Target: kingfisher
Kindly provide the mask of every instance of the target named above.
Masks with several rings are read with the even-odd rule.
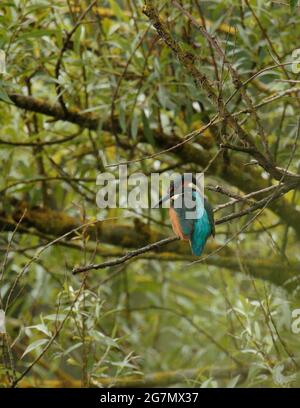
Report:
[[[196,178],[186,175],[177,176],[171,183],[167,194],[158,202],[157,207],[165,201],[170,200],[169,215],[174,233],[182,240],[189,241],[191,248],[193,254],[197,256],[201,255],[207,240],[211,235],[215,237],[215,229],[213,212],[212,208],[207,199],[201,192],[197,185]]]

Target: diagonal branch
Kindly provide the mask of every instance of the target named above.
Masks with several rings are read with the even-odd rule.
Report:
[[[103,269],[107,267],[118,265],[126,262],[132,258],[140,255],[175,241],[180,238],[173,236],[175,237],[170,237],[154,243],[145,246],[136,250],[128,252],[124,255],[119,258],[99,264],[91,264],[81,267],[77,267],[72,270],[72,274],[75,275],[80,273],[87,272],[93,269]]]
[[[184,51],[180,45],[172,36],[165,22],[160,18],[159,14],[152,1],[146,0],[143,10],[144,14],[148,17],[160,37],[174,53],[182,65],[191,76],[197,86],[205,91],[208,97],[216,107],[220,113],[221,117],[227,120],[229,126],[239,138],[242,143],[251,148],[251,155],[257,160],[258,164],[276,180],[280,180],[283,174],[281,169],[275,166],[275,164],[261,152],[257,149],[254,141],[251,135],[245,131],[245,130],[228,110],[223,100],[216,91],[212,83],[205,74],[204,74],[195,66],[195,57],[191,54]],[[300,176],[290,173],[285,175],[285,179],[291,181],[299,178]],[[202,32],[206,32],[202,26],[201,28]],[[250,112],[253,106],[251,103]]]

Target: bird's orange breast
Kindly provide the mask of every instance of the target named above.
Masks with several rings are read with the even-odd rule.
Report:
[[[188,238],[187,236],[183,234],[178,217],[175,210],[171,207],[170,209],[169,207],[169,214],[173,230],[176,235],[177,236],[182,240],[188,240]]]

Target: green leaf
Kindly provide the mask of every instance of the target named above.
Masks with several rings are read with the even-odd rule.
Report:
[[[157,98],[158,96],[159,101],[163,108],[166,108],[167,102],[167,98],[168,100],[167,96],[166,91],[164,87],[160,85],[157,93]]]
[[[95,330],[91,330],[90,333],[91,336],[98,342],[103,343],[110,347],[119,348],[120,348],[118,344],[115,340],[115,339],[109,337],[100,332]]]
[[[51,333],[47,327],[44,323],[42,323],[40,324],[26,327],[29,329],[35,329],[45,334],[50,337],[51,337]]]
[[[82,342],[79,342],[71,346],[61,354],[64,356],[65,356],[75,350],[81,346],[82,346]]]
[[[126,104],[123,102],[121,102],[119,106],[119,122],[122,130],[125,134],[127,126],[126,125]]]
[[[131,134],[133,139],[136,139],[137,134],[138,130],[138,114],[135,112],[134,111],[131,123]]]
[[[50,314],[52,315],[48,315],[44,317],[44,320],[59,321],[61,321],[65,319],[66,315],[64,314]]]
[[[290,0],[290,7],[292,11],[297,5],[298,4],[298,0]]]
[[[142,117],[144,132],[145,136],[148,142],[153,146],[155,146],[155,141],[153,135],[152,130],[150,127],[149,120],[144,112],[143,110]]]
[[[32,351],[36,349],[42,345],[48,342],[50,340],[46,339],[40,339],[30,344],[26,349],[21,357],[21,359],[27,354]]]
[[[240,378],[240,375],[238,375],[236,376],[229,381],[227,385],[227,388],[235,388],[235,387],[237,384]]]
[[[14,104],[12,100],[9,97],[6,92],[2,87],[0,84],[0,100],[1,100],[9,104]]]
[[[76,54],[79,54],[80,52],[80,47],[81,35],[84,31],[82,27],[83,26],[79,26],[76,31],[74,37],[74,50]]]
[[[128,18],[122,9],[115,0],[109,0],[110,5],[112,10],[113,11],[115,16],[122,21],[127,21],[128,19]]]

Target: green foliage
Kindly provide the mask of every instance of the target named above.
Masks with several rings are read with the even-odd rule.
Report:
[[[296,5],[297,7],[298,1],[299,0],[290,0],[290,4],[291,10],[295,9]]]
[[[7,338],[1,336],[0,385],[7,388],[37,359],[33,366],[19,382],[19,386],[102,386],[150,373],[196,369],[194,376],[172,382],[183,386],[206,387],[299,387],[299,335],[291,331],[292,311],[300,306],[297,282],[299,271],[299,218],[287,217],[286,207],[299,214],[299,192],[294,189],[263,211],[245,230],[241,230],[254,214],[248,214],[217,226],[216,242],[208,243],[209,261],[191,265],[188,244],[181,242],[178,250],[152,253],[118,266],[90,272],[84,277],[72,276],[71,271],[75,265],[102,261],[119,256],[138,245],[130,240],[137,229],[146,242],[159,235],[167,236],[172,234],[165,211],[153,210],[132,211],[120,209],[100,210],[96,207],[96,177],[109,164],[131,159],[130,171],[164,171],[169,168],[181,171],[206,171],[206,184],[221,185],[237,194],[249,193],[276,184],[271,176],[261,169],[250,155],[233,152],[217,154],[219,144],[227,135],[234,144],[237,138],[226,125],[215,125],[184,146],[145,161],[144,157],[172,147],[193,131],[198,129],[218,112],[210,97],[193,80],[169,48],[165,45],[142,12],[143,1],[110,0],[91,10],[78,26],[67,43],[66,39],[87,6],[87,1],[18,0],[0,4],[0,46],[6,53],[6,73],[0,77],[0,196],[0,309],[6,309]],[[297,2],[250,2],[267,36],[258,27],[256,19],[244,2],[219,0],[210,2],[181,2],[200,23],[198,3],[202,4],[208,32],[216,38],[244,82],[260,71],[245,87],[258,111],[276,166],[299,173],[299,147],[290,161],[297,131],[298,93],[282,95],[292,86],[298,87],[299,74],[293,73],[290,65],[275,67],[279,55],[281,64],[291,62],[293,50],[297,48],[300,29]],[[215,65],[207,41],[180,11],[167,2],[160,14],[184,51],[190,53],[195,64],[220,90],[225,102],[236,90],[225,63],[216,55]],[[239,93],[228,102],[228,112],[248,111],[237,117],[259,148],[263,149],[262,138],[245,102]],[[112,229],[99,237],[87,228],[80,228],[68,237],[61,235],[96,217],[109,223]],[[44,101],[61,112],[61,96],[68,111],[94,121],[91,126],[45,112]],[[248,203],[242,200],[216,213],[217,218],[245,209]],[[39,110],[16,101],[14,94],[31,96],[42,104]],[[228,201],[226,196],[207,191],[214,208]],[[114,236],[117,225],[126,225],[128,235]],[[263,265],[266,260],[283,266],[273,272]],[[289,279],[296,281],[291,291],[282,281]],[[250,269],[249,261],[257,261],[257,270]],[[216,66],[220,77],[215,77]]]

